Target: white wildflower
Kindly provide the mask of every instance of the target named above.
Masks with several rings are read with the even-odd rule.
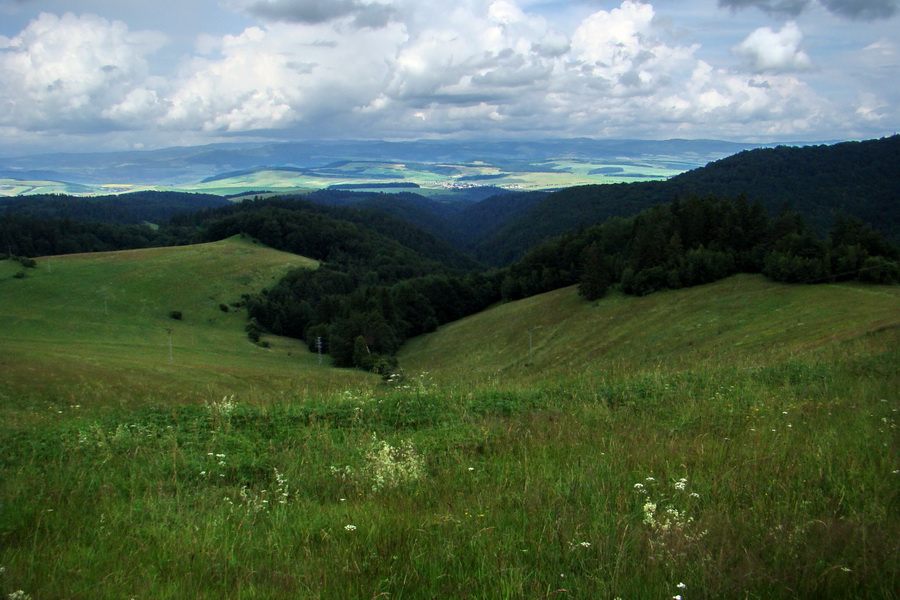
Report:
[[[356,526],[351,524],[348,524],[344,526],[344,529],[347,531],[354,531],[358,528]]]

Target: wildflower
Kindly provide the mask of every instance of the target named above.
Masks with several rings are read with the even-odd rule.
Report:
[[[655,478],[651,476],[645,479],[645,481],[650,482],[655,482]]]
[[[591,545],[589,542],[585,541],[580,543],[580,546],[587,548],[591,546]]]
[[[693,492],[691,494],[690,492],[690,497],[697,498],[701,497],[700,496],[699,493]]]
[[[425,460],[418,452],[410,440],[405,440],[400,447],[393,447],[386,442],[374,443],[366,455],[367,463],[367,471],[373,482],[372,490],[376,490],[386,487],[397,487],[402,484],[419,480],[425,475]]]
[[[351,524],[348,524],[344,526],[344,529],[347,531],[354,531],[358,528],[356,526]]]
[[[672,597],[673,599],[674,600],[682,600],[682,596],[680,595],[676,595]]]
[[[676,587],[683,590],[687,588],[686,584],[684,584],[683,582],[679,582]]]
[[[644,485],[640,483],[637,483],[633,485],[635,489],[640,489],[644,488]]]
[[[470,471],[470,472],[475,470],[475,468],[474,467],[470,467],[469,466],[468,471]]]

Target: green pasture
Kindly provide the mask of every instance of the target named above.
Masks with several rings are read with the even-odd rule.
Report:
[[[257,291],[276,282],[286,270],[296,267],[316,268],[315,261],[262,247],[251,240],[237,237],[211,244],[39,258],[35,269],[23,269],[17,261],[0,261],[0,359],[0,397],[12,398],[20,405],[28,399],[55,406],[132,403],[145,398],[195,400],[240,391],[287,389],[326,385],[338,378],[330,369],[319,367],[317,359],[299,341],[267,335],[268,349],[251,343],[245,334],[246,311],[238,307],[242,294]],[[339,378],[342,383],[366,378],[352,372]],[[182,314],[180,321],[170,317],[174,310]]]
[[[299,343],[273,337],[267,350],[246,340],[243,313],[218,308],[266,285],[286,267],[314,264],[237,239],[197,247],[39,259],[38,268],[17,279],[19,263],[0,263],[0,597],[88,599],[555,598],[620,600],[699,599],[887,599],[900,597],[900,439],[897,429],[900,381],[898,288],[857,285],[789,286],[741,275],[712,285],[636,298],[615,295],[591,304],[569,288],[493,308],[408,342],[399,356],[405,374],[386,382],[359,372],[320,367]],[[183,321],[169,319],[170,310],[183,310]]]
[[[437,335],[421,336],[406,343],[399,356],[401,366],[412,372],[426,371],[443,380],[485,382],[490,385],[525,384],[560,378],[620,377],[649,372],[675,373],[723,366],[751,369],[772,365],[793,357],[828,351],[836,345],[895,338],[900,326],[900,288],[847,284],[796,286],[774,283],[761,276],[740,275],[709,285],[636,298],[615,294],[595,303],[584,302],[574,286],[504,305],[441,327]]]

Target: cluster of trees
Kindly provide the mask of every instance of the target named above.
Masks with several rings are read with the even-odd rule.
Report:
[[[38,256],[131,249],[185,244],[195,241],[194,230],[165,225],[174,215],[205,208],[218,207],[229,204],[224,198],[206,194],[146,191],[114,196],[80,197],[61,195],[37,195],[0,198],[0,250],[19,255]]]
[[[397,365],[393,356],[405,340],[413,336],[432,331],[440,325],[480,311],[499,300],[499,275],[495,273],[435,274],[375,284],[364,283],[357,273],[323,267],[317,270],[297,269],[288,274],[271,289],[245,298],[250,318],[272,333],[305,339],[311,351],[315,351],[321,338],[322,350],[330,355],[335,365],[343,367],[355,366],[385,374]]]
[[[560,237],[536,248],[507,270],[501,289],[504,299],[517,299],[577,282],[581,294],[590,300],[600,298],[616,283],[626,294],[643,295],[664,289],[674,289],[709,283],[736,273],[762,273],[779,282],[806,283],[853,279],[886,284],[900,282],[899,251],[870,226],[853,217],[843,216],[837,219],[829,236],[823,240],[806,228],[800,214],[785,209],[778,217],[770,217],[760,202],[749,203],[742,195],[735,200],[689,196],[667,204],[657,205],[629,219],[615,218],[593,227]]]
[[[44,218],[20,214],[0,215],[0,249],[12,254],[34,257],[51,255],[106,251],[174,245],[184,241],[177,233],[169,230],[162,232],[145,225],[123,225],[108,223],[75,221],[69,218]]]
[[[217,195],[180,192],[163,192],[150,190],[117,195],[83,196],[77,197],[59,194],[43,194],[0,198],[0,214],[12,214],[50,219],[69,219],[88,222],[125,224],[164,223],[175,215],[183,212],[223,206],[229,203],[227,199]]]

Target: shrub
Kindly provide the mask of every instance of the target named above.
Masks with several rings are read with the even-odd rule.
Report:
[[[174,310],[169,313],[169,317],[175,320],[181,320],[183,319],[183,315],[182,311]]]

